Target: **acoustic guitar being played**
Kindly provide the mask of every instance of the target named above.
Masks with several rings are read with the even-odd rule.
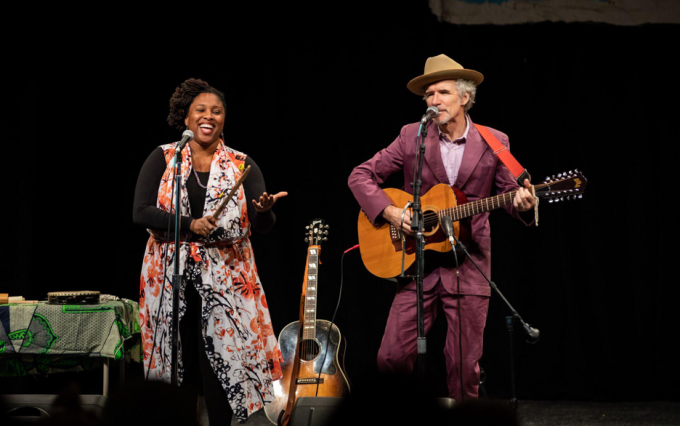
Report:
[[[465,195],[458,189],[442,183],[434,186],[421,197],[425,243],[425,250],[440,252],[452,251],[452,247],[439,224],[444,215],[452,218],[456,239],[469,235],[465,220],[475,215],[511,205],[517,190],[478,200],[467,202]],[[402,268],[407,269],[415,262],[415,243],[413,238],[404,238],[398,228],[387,222],[373,225],[364,213],[360,212],[358,220],[358,237],[362,261],[370,273],[382,278],[393,278],[401,274]],[[582,173],[576,170],[549,178],[543,183],[534,186],[535,196],[553,202],[581,198],[587,182]],[[409,203],[413,196],[399,189],[387,188],[385,192],[395,206],[402,209]]]

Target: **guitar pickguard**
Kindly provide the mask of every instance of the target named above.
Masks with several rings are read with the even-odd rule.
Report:
[[[332,332],[329,337],[330,322],[323,320],[317,320],[316,327],[316,340],[319,344],[320,348],[319,354],[315,357],[313,361],[301,361],[313,363],[313,371],[318,374],[320,369],[323,374],[334,375],[338,369],[335,362],[337,352],[341,337],[339,329],[334,324]],[[281,332],[279,338],[279,344],[284,362],[288,362],[294,358],[296,346],[297,346],[299,330],[299,320],[287,325]]]

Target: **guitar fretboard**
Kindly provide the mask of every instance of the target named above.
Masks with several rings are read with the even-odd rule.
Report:
[[[488,212],[512,204],[514,198],[517,192],[517,190],[474,201],[441,210],[438,213],[439,218],[446,216],[451,217],[454,222],[482,213]],[[537,191],[549,185],[547,184],[535,185],[535,190]]]
[[[303,339],[315,339],[316,329],[316,303],[318,279],[318,272],[319,246],[310,246],[308,249],[307,262],[306,285],[306,292],[304,306]]]
[[[453,207],[440,210],[439,213],[440,218],[444,216],[450,216],[454,222],[482,213],[486,212],[512,204],[514,198],[517,191],[511,191],[511,192],[500,194],[500,195],[470,202]]]

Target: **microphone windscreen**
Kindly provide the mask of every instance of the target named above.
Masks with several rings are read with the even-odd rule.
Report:
[[[178,143],[180,152],[188,142],[194,138],[194,133],[190,130],[188,129],[183,132],[181,141]]]
[[[441,223],[447,236],[451,236],[454,235],[454,229],[453,225],[452,220],[449,216],[443,216],[442,221]]]
[[[524,323],[523,326],[524,330],[527,335],[526,340],[528,343],[533,344],[537,342],[540,338],[540,331],[537,329],[532,327],[528,324]]]

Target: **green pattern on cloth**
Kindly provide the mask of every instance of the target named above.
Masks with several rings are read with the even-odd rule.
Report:
[[[137,303],[126,299],[111,301],[96,305],[52,305],[42,302],[35,305],[3,305],[0,309],[9,309],[10,330],[5,330],[0,322],[0,377],[23,376],[30,374],[43,374],[61,371],[78,371],[87,370],[102,363],[94,361],[101,358],[124,359],[140,362],[141,358],[139,307]]]

